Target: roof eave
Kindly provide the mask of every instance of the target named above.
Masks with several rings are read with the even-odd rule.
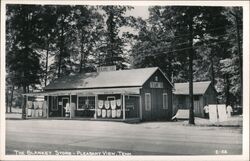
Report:
[[[165,78],[170,84],[172,87],[173,89],[174,87],[174,86],[165,75],[162,70],[158,67],[155,68],[157,69],[153,72],[154,73],[150,75],[142,84],[142,86],[146,83],[151,76],[158,70],[160,71]]]

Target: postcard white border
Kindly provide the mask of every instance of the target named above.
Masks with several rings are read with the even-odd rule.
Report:
[[[1,109],[0,116],[1,130],[0,147],[0,160],[171,160],[200,160],[220,160],[243,161],[249,159],[249,107],[249,88],[249,23],[249,1],[78,1],[54,0],[56,1],[46,0],[33,1],[31,0],[2,0],[1,3],[1,55],[0,59],[1,65],[1,69],[0,78],[1,76],[0,89],[1,93],[0,104]],[[5,155],[5,89],[5,4],[55,4],[60,5],[64,4],[93,5],[130,5],[139,6],[162,5],[177,5],[196,6],[200,5],[205,6],[242,6],[243,8],[243,63],[243,105],[244,109],[243,114],[243,155],[227,155],[223,156],[219,155],[208,156],[204,155],[200,156],[181,156],[183,155],[175,156],[120,156],[65,156],[27,156]]]

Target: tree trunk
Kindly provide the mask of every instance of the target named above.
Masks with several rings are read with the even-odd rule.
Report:
[[[59,55],[58,70],[58,79],[60,77],[61,73],[61,68],[62,60],[63,56],[62,56],[64,53],[63,49],[64,51],[64,45],[63,47],[64,43],[64,39],[63,36],[64,32],[64,28],[62,27],[61,31],[60,40],[60,48]],[[62,25],[63,27],[63,22]]]
[[[215,78],[214,65],[213,56],[210,56],[211,70],[211,82],[214,89],[215,87]],[[218,96],[216,92],[216,101],[218,105],[219,101],[217,97]]]
[[[9,110],[10,108],[10,114],[12,111],[12,105],[13,97],[14,87],[16,86],[12,85],[11,94],[10,105]]]
[[[237,15],[234,17],[236,18],[236,22],[237,36],[238,51],[239,63],[240,67],[239,71],[240,73],[240,85],[241,83],[240,90],[240,106],[242,106],[242,102],[243,96],[242,98],[243,94],[243,74],[242,69],[243,71],[242,66],[242,55],[240,41],[239,25],[239,19]]]
[[[23,101],[22,105],[23,103],[22,108],[22,119],[26,119],[26,102],[27,104],[26,99],[27,96],[25,94],[23,97]],[[26,93],[26,87],[27,86],[23,85],[23,93]]]
[[[213,64],[213,58],[214,57],[210,56],[211,70],[211,82],[213,87],[215,87],[215,79],[214,68],[214,64],[213,66],[214,62]]]
[[[5,92],[6,94],[6,113],[8,113],[9,100],[8,95],[9,95],[8,92],[9,91]]]
[[[81,54],[80,63],[80,68],[79,73],[83,72],[82,71],[83,65],[84,54],[83,47],[83,32],[81,32],[81,52],[80,50]]]
[[[189,124],[195,124],[194,119],[194,110],[193,93],[193,53],[194,55],[193,46],[193,18],[190,14],[189,17],[189,25],[188,23],[189,29],[189,48],[190,46],[189,55],[189,89],[190,105],[190,109],[189,113],[190,115],[189,120]]]
[[[229,88],[230,90],[230,85],[228,75],[225,75],[225,79],[226,89],[225,93],[226,101],[226,106],[230,105],[230,93]]]
[[[45,87],[47,85],[48,71],[48,62],[49,50],[47,48],[46,59],[46,71],[45,75],[46,73],[45,78]]]
[[[173,75],[173,68],[172,63],[173,59],[172,61],[173,57],[172,54],[173,56],[172,52],[170,52],[168,55],[167,60],[168,58],[168,72],[167,76],[168,74],[168,78],[173,84],[173,79],[172,81],[173,77],[172,78]],[[171,48],[171,51],[174,51],[173,50],[173,48]]]
[[[114,50],[114,36],[115,38],[114,31],[115,26],[114,22],[115,24],[114,20],[114,16],[112,12],[109,13],[109,19],[108,17],[107,23],[109,23],[108,27],[110,43],[109,46],[109,51],[107,51],[111,53],[108,53],[107,52],[107,57],[108,59],[106,63],[108,64],[106,65],[112,65],[116,64],[114,62],[114,55],[115,57]],[[108,55],[110,54],[110,56]]]

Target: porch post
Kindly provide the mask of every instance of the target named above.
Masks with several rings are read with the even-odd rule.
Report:
[[[123,110],[123,120],[125,120],[125,94],[121,95],[123,96],[122,103],[123,101],[123,106],[122,104]]]
[[[97,108],[98,104],[97,103],[98,99],[98,95],[96,93],[95,95],[95,110],[94,119],[97,119]]]
[[[25,119],[27,119],[28,111],[27,105],[28,101],[28,94],[26,97],[26,102],[25,106],[26,104],[25,111]]]
[[[70,112],[70,119],[72,118],[72,114],[71,111],[72,113],[71,106],[71,92],[70,94],[69,104]]]
[[[49,95],[47,95],[47,118],[49,118]]]

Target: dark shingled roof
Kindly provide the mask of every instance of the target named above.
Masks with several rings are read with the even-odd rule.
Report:
[[[205,81],[201,82],[193,82],[193,94],[196,95],[202,95],[204,94],[211,83],[211,81]],[[176,95],[189,95],[189,83],[175,83],[174,85],[175,91],[173,93]]]
[[[150,77],[153,74],[160,68],[156,67],[152,67],[150,68],[145,68],[126,70],[109,71],[105,72],[100,72],[86,73],[67,76],[59,78],[52,82],[47,86],[44,88],[45,90],[66,89],[79,89],[98,88],[127,87],[133,87],[142,86]]]

